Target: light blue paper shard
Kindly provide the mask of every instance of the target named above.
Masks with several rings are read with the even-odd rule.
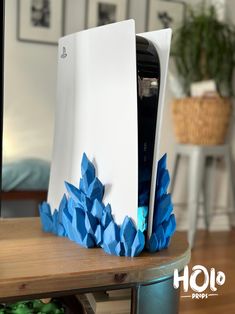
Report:
[[[63,221],[62,220],[62,216],[63,210],[68,206],[67,202],[68,203],[66,195],[64,194],[61,200],[58,211],[59,211],[59,222]]]
[[[52,232],[53,228],[53,222],[52,217],[47,214],[41,213],[40,214],[41,222],[43,231],[46,232]]]
[[[148,207],[146,206],[140,206],[142,207],[138,207],[138,211],[137,215],[138,226],[137,226],[140,231],[144,232],[147,228],[147,221],[148,211]]]
[[[65,182],[65,185],[70,197],[73,200],[69,202],[72,206],[74,201],[74,207],[78,206],[84,210],[85,211],[91,211],[92,206],[92,202],[82,191],[78,189],[73,185],[67,182]],[[70,208],[73,209],[73,206]]]
[[[167,220],[162,223],[164,231],[165,237],[171,237],[175,231],[176,227],[175,215],[173,214],[171,214],[171,215],[168,220]]]
[[[85,222],[86,232],[92,234],[90,235],[94,235],[94,234],[96,230],[98,221],[97,220],[91,213],[87,212],[85,214]]]
[[[112,215],[108,212],[104,212],[102,216],[101,223],[104,228],[106,228],[110,223],[113,219]]]
[[[83,241],[82,245],[87,248],[93,248],[95,245],[94,239],[93,239],[92,235],[88,233],[88,235],[87,233]]]
[[[118,243],[119,241],[120,243],[120,229],[114,221],[111,221],[108,226],[104,231],[103,238],[103,247],[105,251],[109,254],[113,254],[116,255],[115,249]]]
[[[84,152],[83,155],[81,165],[81,169],[82,177],[86,176],[88,183],[88,187],[91,183],[95,178],[95,169],[94,164],[93,166],[92,161],[91,163]]]
[[[67,205],[68,211],[72,217],[74,215],[75,207],[76,209],[76,204],[73,198],[69,197],[68,202],[67,200]]]
[[[103,248],[105,252],[111,255],[116,255],[116,247],[118,243],[115,239],[114,241],[111,241],[107,243],[105,242],[103,242],[102,248]]]
[[[95,199],[93,203],[92,209],[91,211],[92,215],[98,219],[100,221],[102,217],[103,211],[105,207],[104,206],[101,202],[96,199]]]
[[[58,230],[59,218],[59,211],[58,213],[57,209],[55,209],[52,215],[53,224],[52,233],[54,233],[56,235],[58,234]]]
[[[152,253],[156,252],[157,250],[158,252],[159,242],[158,244],[158,239],[155,233],[152,233],[151,237],[150,238],[147,243],[147,249]]]
[[[58,234],[57,232],[58,236],[63,237],[67,236],[66,235],[66,232],[64,227],[62,223],[59,223],[58,226],[57,231],[58,229]]]
[[[99,226],[98,224],[94,235],[96,244],[97,246],[101,246],[103,242],[103,234],[104,230],[102,226],[99,223]]]
[[[65,186],[69,195],[73,200],[76,204],[80,203],[82,195],[82,192],[77,188],[73,185],[65,181]]]
[[[100,201],[101,203],[104,193],[104,187],[103,185],[98,178],[95,178],[91,184],[90,185],[88,189],[87,197],[88,196],[93,202],[96,199]]]
[[[115,255],[120,256],[124,256],[125,254],[125,250],[122,242],[118,242],[118,244],[116,246],[115,251]]]
[[[87,193],[88,185],[86,188],[83,178],[80,178],[79,184],[79,188],[82,192],[86,194]]]
[[[89,177],[89,174],[87,173],[86,172],[83,176],[82,181],[83,179],[83,188],[86,195],[88,192],[89,187],[92,182],[94,181],[95,177],[93,178],[94,177]]]
[[[65,231],[69,239],[73,241],[75,240],[75,237],[73,232],[72,221],[72,217],[68,211],[67,207],[66,209],[65,207],[62,214],[62,222],[65,229]]]
[[[74,233],[74,228],[73,230],[72,223],[66,218],[64,218],[63,221],[63,225],[65,229],[66,233],[68,237],[71,241],[75,241],[76,237]],[[67,220],[66,222],[64,221]]]
[[[39,206],[39,210],[41,222],[42,228],[44,232],[52,232],[53,230],[53,221],[51,213],[50,205],[46,202],[44,202],[40,205]]]
[[[91,200],[82,193],[81,196],[81,200],[79,204],[79,205],[84,211],[85,212],[89,211],[90,212],[92,208],[93,203],[92,202]]]
[[[139,230],[138,230],[134,239],[133,244],[132,242],[131,255],[132,257],[137,256],[141,253],[144,248],[145,244],[145,237],[143,233]]]
[[[75,230],[72,226],[73,230],[72,229],[73,234],[73,241],[78,244],[83,245],[83,242],[85,237],[83,238],[79,231],[76,229]]]
[[[131,250],[132,244],[136,235],[136,228],[132,220],[127,216],[126,216],[121,226],[120,231],[120,239],[123,244],[125,251],[125,256],[130,256],[131,254]]]
[[[47,202],[43,201],[45,202],[42,202],[39,208],[41,214],[42,211],[43,213],[48,215],[51,216],[51,210],[50,206]]]

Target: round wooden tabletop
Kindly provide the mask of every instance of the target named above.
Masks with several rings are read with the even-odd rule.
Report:
[[[190,261],[190,250],[184,235],[176,232],[168,249],[163,250],[154,254],[144,252],[139,256],[134,258],[124,257],[119,257],[108,255],[100,248],[88,249],[83,248],[66,238],[62,238],[42,232],[39,218],[24,218],[20,219],[0,219],[0,299],[13,298],[24,296],[40,295],[65,291],[83,290],[100,287],[108,287],[118,285],[128,285],[158,280],[164,277],[172,276],[175,268],[181,270]]]

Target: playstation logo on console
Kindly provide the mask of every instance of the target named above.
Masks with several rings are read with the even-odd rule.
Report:
[[[62,57],[63,59],[67,57],[66,49],[67,48],[63,46],[63,51],[61,55],[61,59]]]

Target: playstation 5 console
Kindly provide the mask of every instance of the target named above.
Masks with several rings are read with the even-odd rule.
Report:
[[[171,29],[143,33],[136,36],[135,29],[135,24],[133,20],[124,21],[87,30],[63,37],[59,40],[58,67],[57,105],[55,120],[55,137],[48,196],[48,201],[52,209],[57,208],[62,196],[65,192],[64,181],[77,185],[82,174],[80,166],[84,151],[99,171],[97,175],[105,187],[104,202],[112,205],[112,213],[117,224],[121,224],[126,216],[131,217],[135,224],[138,225],[138,207],[148,207],[146,234],[150,237],[152,233],[157,172],[157,162],[160,158],[159,153],[159,143],[169,54],[171,37]]]

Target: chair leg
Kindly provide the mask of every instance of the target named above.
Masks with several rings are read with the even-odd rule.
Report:
[[[191,153],[189,167],[189,181],[188,186],[189,184],[188,203],[189,226],[188,233],[188,241],[190,246],[193,247],[197,223],[198,209],[199,196],[200,190],[202,186],[202,182],[204,167],[204,156],[202,152],[199,147],[199,149],[196,149]]]
[[[178,169],[179,162],[180,158],[180,155],[177,153],[174,154],[173,167],[172,175],[171,179],[170,188],[169,190],[172,195],[173,195],[175,185],[176,177]]]
[[[226,167],[228,175],[228,186],[230,203],[232,208],[231,219],[229,220],[230,222],[231,227],[235,227],[235,180],[234,178],[235,174],[234,172],[231,152],[229,146],[228,149],[225,155],[225,159]]]
[[[203,208],[204,218],[204,222],[206,230],[209,230],[210,221],[209,220],[209,209],[208,211],[209,207],[208,205],[207,188],[208,184],[207,181],[206,176],[205,174],[205,179],[203,183],[203,189],[202,193],[203,197]]]
[[[213,208],[214,198],[214,187],[216,168],[216,159],[214,158],[212,158],[211,163],[211,167],[208,167],[208,169],[206,169],[204,183],[204,190],[203,188],[204,194],[204,207],[203,205],[204,213],[204,220],[206,229],[209,230],[211,212]]]

